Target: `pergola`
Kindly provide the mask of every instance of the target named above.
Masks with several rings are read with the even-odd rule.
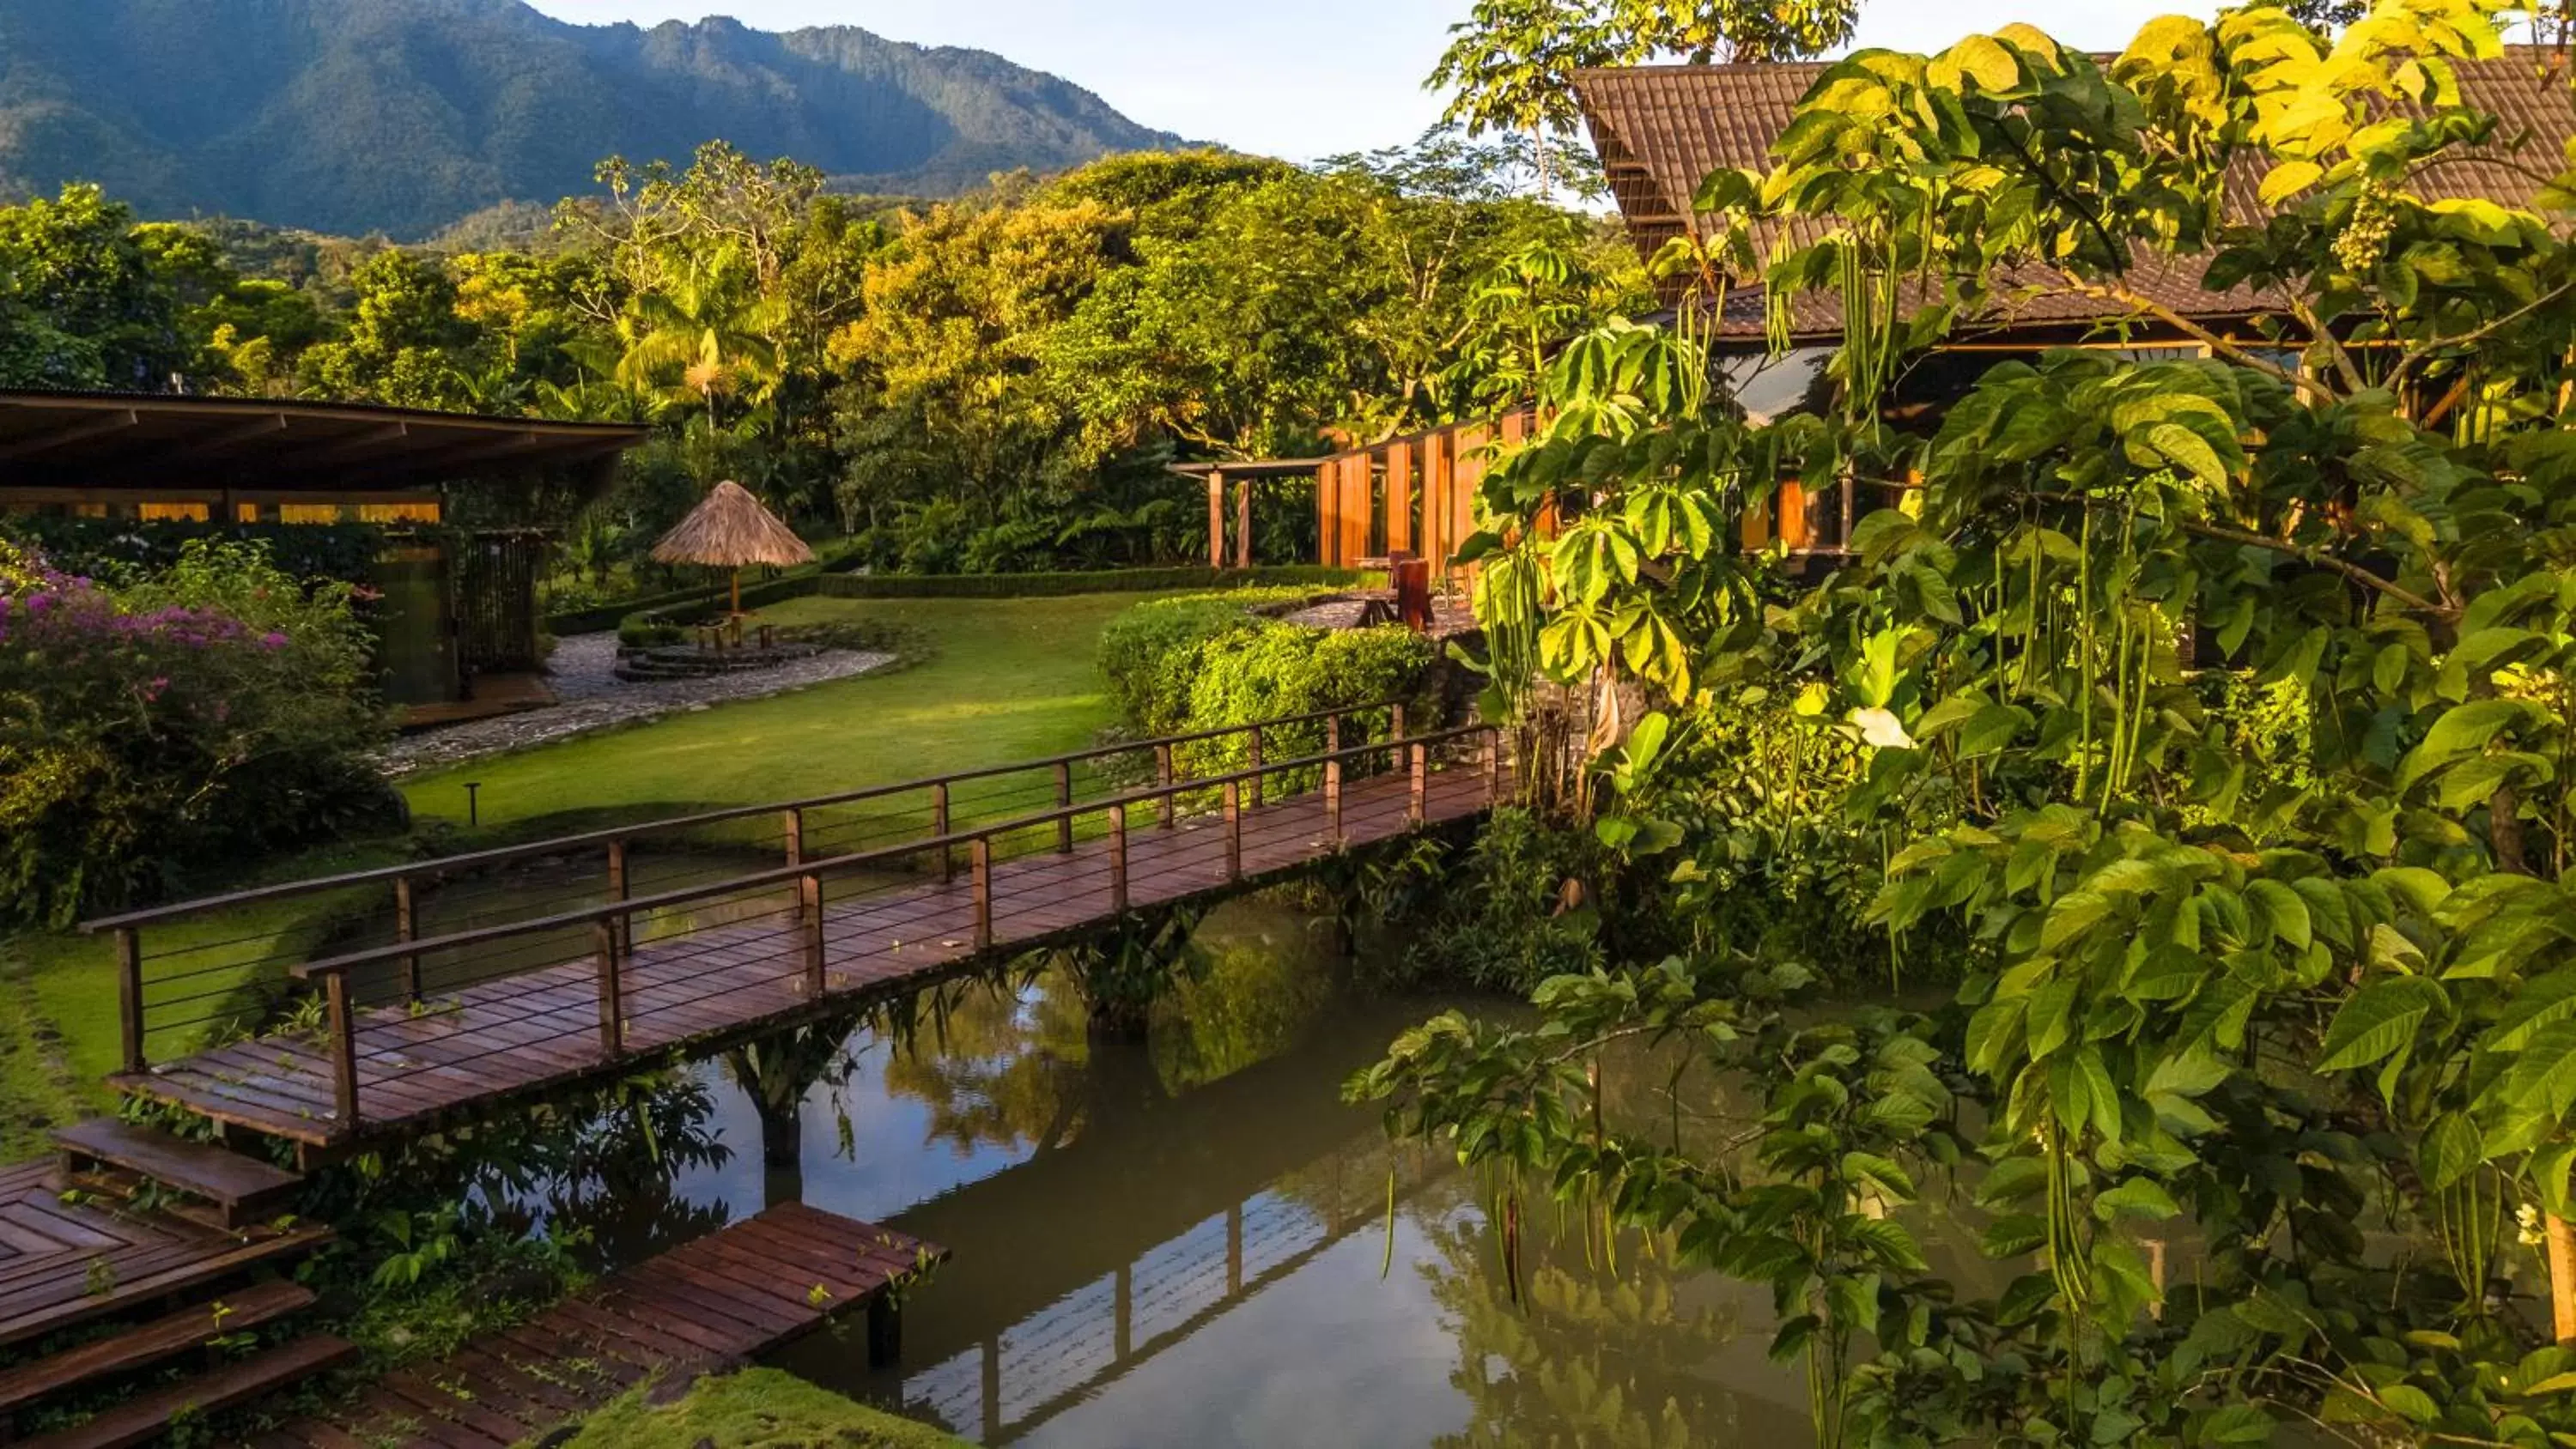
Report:
[[[1248,460],[1170,465],[1170,472],[1204,480],[1207,488],[1210,568],[1221,570],[1227,567],[1226,528],[1227,507],[1226,494],[1230,480],[1235,488],[1233,512],[1235,518],[1234,567],[1248,570],[1253,564],[1252,486],[1258,482],[1287,477],[1313,477],[1325,459]]]

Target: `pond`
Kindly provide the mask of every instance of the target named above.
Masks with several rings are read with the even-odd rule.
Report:
[[[1578,1235],[1533,1230],[1515,1301],[1476,1190],[1443,1154],[1388,1144],[1374,1109],[1342,1104],[1340,1085],[1403,1028],[1452,1003],[1356,988],[1313,922],[1278,907],[1244,902],[1210,916],[1195,938],[1200,968],[1140,1044],[1093,1041],[1069,982],[973,988],[897,1041],[867,1030],[814,1042],[786,1041],[696,1069],[718,1154],[691,1158],[668,1187],[605,1212],[599,1248],[626,1261],[788,1197],[943,1243],[954,1256],[906,1303],[902,1365],[871,1372],[861,1332],[819,1335],[782,1351],[776,1363],[821,1384],[992,1445],[1413,1446],[1499,1442],[1629,1446],[1810,1441],[1801,1367],[1768,1362],[1768,1295],[1709,1275],[1677,1274],[1626,1242],[1617,1274],[1589,1265]]]

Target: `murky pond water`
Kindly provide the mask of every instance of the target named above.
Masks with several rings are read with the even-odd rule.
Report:
[[[1094,1042],[1072,988],[1057,980],[965,992],[899,1044],[874,1034],[776,1043],[699,1068],[719,1157],[682,1168],[669,1194],[618,1205],[600,1229],[611,1258],[631,1258],[790,1197],[943,1243],[954,1255],[905,1305],[901,1366],[871,1371],[860,1325],[789,1346],[777,1362],[814,1381],[992,1445],[1316,1446],[1801,1444],[1809,1440],[1801,1370],[1767,1361],[1768,1296],[1708,1275],[1677,1273],[1628,1249],[1616,1275],[1588,1265],[1581,1243],[1536,1231],[1515,1303],[1476,1191],[1442,1154],[1388,1144],[1373,1109],[1344,1106],[1340,1085],[1404,1027],[1451,1003],[1356,990],[1306,920],[1256,904],[1211,916],[1197,934],[1203,968],[1140,1044]]]

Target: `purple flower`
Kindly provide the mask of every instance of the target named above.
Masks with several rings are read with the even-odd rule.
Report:
[[[276,631],[271,631],[262,636],[261,642],[264,647],[273,650],[280,649],[286,646],[288,642],[288,636],[282,632]]]

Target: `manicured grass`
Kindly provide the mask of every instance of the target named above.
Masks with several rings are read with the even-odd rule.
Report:
[[[563,1449],[815,1449],[963,1449],[964,1442],[931,1427],[863,1406],[777,1369],[754,1369],[728,1376],[701,1379],[683,1398],[662,1407],[650,1407],[639,1390],[591,1415]]]
[[[486,834],[518,836],[560,825],[822,794],[1080,749],[1114,718],[1093,661],[1100,628],[1139,595],[1091,595],[1031,600],[788,600],[760,612],[758,621],[781,624],[870,623],[906,629],[934,652],[926,663],[890,674],[839,681],[767,699],[730,704],[415,776],[402,785],[417,817],[464,824],[467,780],[480,781],[480,823]]]

